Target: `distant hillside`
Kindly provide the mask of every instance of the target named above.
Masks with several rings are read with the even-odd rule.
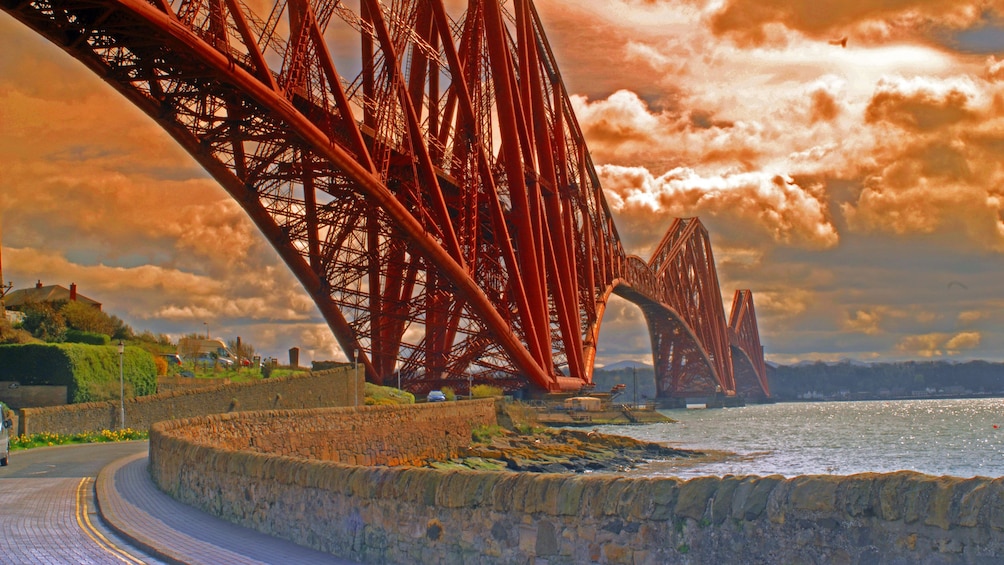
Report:
[[[636,369],[646,369],[651,370],[652,366],[644,363],[631,360],[623,360],[625,361],[620,361],[601,367],[595,369],[609,372],[635,368]]]
[[[963,363],[943,361],[933,362],[865,363],[858,361],[845,360],[837,362],[802,362],[796,365],[767,365],[767,371],[772,397],[778,400],[826,400],[904,398],[922,398],[936,396],[1004,395],[1004,363],[977,361]],[[622,361],[595,370],[593,377],[596,391],[605,392],[620,384],[627,385],[621,399],[629,402],[634,399],[634,383],[637,378],[639,401],[657,397],[653,366],[633,361]]]
[[[838,363],[814,362],[788,366],[768,366],[768,381],[773,398],[780,400],[813,399],[885,398],[983,395],[1004,394],[1004,364],[978,361],[964,363],[950,362],[914,362],[865,364],[860,362],[843,361]]]
[[[656,395],[656,389],[653,367],[645,364],[632,361],[623,361],[612,364],[608,367],[598,368],[594,371],[593,380],[596,392],[604,392],[608,391],[618,384],[623,384],[627,387],[620,397],[623,402],[632,402],[635,397],[634,383],[637,378],[638,388],[637,400],[642,401],[648,399],[654,399]]]

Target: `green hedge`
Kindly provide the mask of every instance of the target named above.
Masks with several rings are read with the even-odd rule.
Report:
[[[68,329],[65,334],[64,341],[67,343],[77,343],[95,345],[109,345],[111,338],[107,335],[103,334],[72,329]]]
[[[64,343],[51,344],[0,345],[0,380],[12,380],[24,385],[46,385],[67,386],[67,400],[71,403],[77,403],[117,399],[119,392],[119,355],[116,346],[102,346]],[[156,367],[152,356],[146,351],[137,347],[126,347],[122,364],[127,397],[148,395],[156,393]]]

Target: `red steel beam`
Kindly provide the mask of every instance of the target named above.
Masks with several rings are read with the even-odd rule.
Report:
[[[264,20],[237,1],[51,0],[54,5],[0,0],[0,6],[77,57],[163,126],[229,191],[263,232],[314,299],[343,349],[358,353],[373,383],[406,366],[415,386],[429,386],[476,366],[487,372],[502,371],[507,384],[524,380],[543,390],[571,390],[590,382],[602,318],[611,291],[641,304],[653,334],[653,352],[661,375],[660,394],[691,394],[712,387],[725,394],[736,394],[734,348],[754,367],[762,392],[768,394],[751,292],[737,293],[731,320],[725,320],[708,231],[695,218],[674,223],[648,263],[626,256],[538,15],[530,0],[513,0],[510,12],[497,0],[473,1],[461,27],[451,21],[441,0],[401,1],[390,11],[376,0],[361,0],[358,16],[340,4],[290,0]],[[326,28],[334,12],[359,31],[359,78],[346,89],[327,47]],[[87,38],[107,26],[124,43],[118,60],[103,50],[108,38],[90,45]],[[172,100],[194,100],[198,93],[182,88],[192,85],[205,90],[207,107],[172,105]],[[288,40],[271,42],[284,9],[289,17]],[[423,344],[405,346],[404,335],[417,324],[424,328]],[[282,55],[282,72],[271,71],[266,50]]]

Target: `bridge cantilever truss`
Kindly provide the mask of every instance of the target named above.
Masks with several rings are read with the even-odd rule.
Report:
[[[260,15],[238,0],[0,0],[1,8],[84,63],[162,126],[230,193],[269,240],[316,303],[342,348],[362,363],[369,381],[388,384],[398,372],[407,388],[419,392],[447,384],[464,391],[469,377],[515,389],[528,383],[543,391],[575,390],[590,382],[603,309],[613,291],[641,305],[652,333],[660,395],[736,393],[733,356],[742,351],[767,394],[762,354],[750,295],[736,328],[726,325],[708,234],[697,219],[677,220],[649,262],[626,256],[538,15],[530,0],[471,0],[466,11],[454,20],[440,0],[281,0]]]

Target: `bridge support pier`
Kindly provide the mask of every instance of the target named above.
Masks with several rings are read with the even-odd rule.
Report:
[[[671,318],[656,308],[642,307],[649,330],[651,340],[657,393],[658,399],[678,398],[682,399],[688,396],[706,396],[721,390],[720,384],[707,355],[679,319]]]

